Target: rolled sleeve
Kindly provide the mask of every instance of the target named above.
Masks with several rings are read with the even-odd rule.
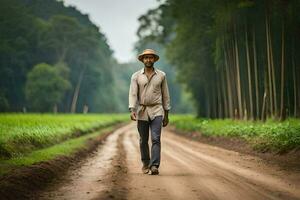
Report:
[[[171,109],[170,102],[169,90],[168,87],[166,75],[165,75],[163,80],[162,83],[162,98],[163,106],[164,110],[169,110]]]
[[[136,109],[137,102],[138,98],[138,90],[137,79],[134,73],[131,78],[131,81],[129,91],[129,110],[132,109]]]

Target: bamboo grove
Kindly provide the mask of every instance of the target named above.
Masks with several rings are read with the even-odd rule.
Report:
[[[176,68],[178,72],[178,79],[186,85],[193,95],[196,102],[199,116],[213,118],[260,119],[273,118],[283,120],[287,117],[299,117],[300,113],[300,53],[300,17],[297,12],[300,8],[300,1],[275,0],[271,1],[225,0],[192,0],[186,1],[168,0],[158,8],[147,13],[141,23],[139,34],[146,38],[150,35],[158,41],[165,44],[169,60]],[[155,23],[150,21],[154,19]]]

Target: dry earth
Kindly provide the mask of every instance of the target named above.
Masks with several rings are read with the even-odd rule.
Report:
[[[174,134],[171,130],[163,129],[162,136],[162,151],[160,173],[157,177],[141,173],[141,166],[138,142],[139,140],[135,122],[118,129],[105,139],[104,144],[99,146],[97,150],[86,159],[82,160],[77,168],[70,169],[64,177],[56,181],[42,193],[34,197],[34,199],[121,199],[208,199],[241,199],[245,200],[250,199],[261,200],[272,199],[300,199],[300,172],[296,170],[284,170],[276,166],[268,164],[261,159],[257,157],[190,140],[186,138]]]

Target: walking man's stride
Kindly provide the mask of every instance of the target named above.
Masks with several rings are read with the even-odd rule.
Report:
[[[169,121],[168,117],[168,113],[170,109],[170,99],[166,76],[164,72],[154,67],[154,63],[160,58],[153,49],[145,49],[138,57],[139,61],[143,62],[144,68],[134,73],[131,78],[131,82],[129,92],[129,108],[131,115],[131,120],[137,121],[137,128],[139,133],[140,139],[139,138],[141,158],[143,165],[142,170],[144,174],[158,175],[161,157],[161,134],[162,126],[164,127],[168,125]],[[151,158],[150,155],[148,142],[149,136],[149,129],[150,127],[152,145],[151,148]]]

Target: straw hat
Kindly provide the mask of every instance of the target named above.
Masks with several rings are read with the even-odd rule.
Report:
[[[142,53],[138,55],[138,61],[139,59],[142,63],[143,61],[143,56],[146,55],[153,55],[154,57],[154,59],[155,63],[158,59],[159,61],[159,57],[153,49],[145,49]]]

